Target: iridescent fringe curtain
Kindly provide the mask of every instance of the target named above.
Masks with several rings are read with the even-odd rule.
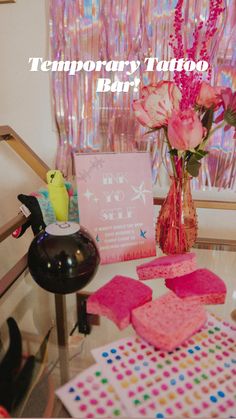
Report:
[[[173,58],[168,38],[173,31],[173,16],[177,0],[50,0],[50,30],[51,58],[58,61],[75,60],[128,60],[137,59],[144,62],[145,57],[156,57],[167,60]],[[129,93],[97,93],[96,89],[98,77],[105,77],[121,81],[132,80],[124,73],[108,73],[104,69],[100,72],[79,72],[72,77],[66,72],[52,72],[52,83],[55,117],[58,129],[59,139],[57,158],[57,166],[67,176],[73,171],[71,155],[75,151],[116,151],[149,150],[152,154],[154,182],[159,181],[159,175],[165,151],[161,137],[157,141],[154,135],[144,136],[145,130],[135,121],[131,106],[133,100],[140,95],[131,88]],[[236,40],[236,1],[226,0],[226,9],[218,31],[210,47],[212,60],[215,69],[213,73],[214,82],[235,88],[236,80],[235,68],[236,54],[235,46]],[[233,188],[235,184],[235,145],[231,129],[226,133],[220,131],[211,141],[211,157],[206,159],[200,177],[195,183],[195,187],[213,186]],[[209,0],[185,0],[184,8],[185,30],[185,45],[191,43],[193,29],[196,23],[207,18]],[[142,65],[134,77],[141,79],[140,87],[164,78],[169,78],[171,73],[145,72]]]

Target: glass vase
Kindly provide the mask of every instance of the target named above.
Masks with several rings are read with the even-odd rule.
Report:
[[[179,178],[177,177],[171,177],[171,185],[167,196],[161,207],[157,221],[156,228],[156,239],[163,253],[168,254],[181,254],[189,251],[194,244],[197,238],[197,216],[196,211],[192,197],[191,188],[191,178],[187,176]]]

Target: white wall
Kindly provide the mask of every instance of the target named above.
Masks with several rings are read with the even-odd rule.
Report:
[[[30,57],[38,56],[48,58],[49,43],[48,38],[48,0],[17,0],[14,4],[0,4],[0,121],[0,125],[10,125],[30,146],[43,160],[51,166],[54,164],[54,160],[56,147],[56,132],[52,115],[51,105],[49,73],[38,72],[30,73],[28,61]]]
[[[24,140],[50,167],[54,166],[57,143],[57,138],[51,105],[49,73],[29,73],[28,57],[37,56],[48,58],[48,0],[17,0],[14,4],[0,4],[0,125],[10,125]],[[16,194],[23,193],[27,194],[38,189],[43,183],[33,172],[6,144],[0,142],[0,227],[17,214],[19,206]],[[34,290],[34,305],[41,301],[42,291],[34,285],[33,280],[29,278],[24,287],[25,280],[21,280],[18,285],[0,302],[0,323],[4,322],[8,315],[13,315],[20,321],[25,313],[29,324],[33,321],[27,313],[32,303],[31,296],[31,289]],[[33,236],[30,230],[25,236],[17,240],[10,237],[0,245],[0,279],[27,250]],[[53,298],[44,292],[44,302],[47,307],[48,298]],[[20,326],[27,330],[24,324]],[[40,316],[44,316],[44,311]]]
[[[57,143],[57,137],[53,117],[51,102],[49,73],[36,72],[30,73],[28,63],[29,57],[36,56],[48,57],[49,44],[48,35],[48,0],[19,0],[12,4],[0,4],[0,125],[10,125],[23,139],[50,167],[54,166]],[[1,199],[0,212],[0,226],[16,215],[19,204],[16,198],[18,193],[28,193],[38,189],[42,182],[5,144],[0,143],[0,181]],[[19,243],[8,238],[8,242],[0,245],[0,275],[12,265],[12,260],[3,256],[5,251],[11,250],[10,254],[14,253],[15,257],[21,254],[28,245],[23,238]]]

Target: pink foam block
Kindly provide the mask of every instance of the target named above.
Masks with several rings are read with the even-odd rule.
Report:
[[[157,299],[133,310],[132,313],[132,323],[135,330],[138,335],[154,346],[163,350],[171,351],[180,345],[203,326],[207,319],[205,308],[201,304],[186,302],[179,298],[173,292],[169,292]]]
[[[120,276],[115,276],[114,278],[89,297],[87,301],[87,312],[92,314],[103,315],[107,317],[111,320],[122,330],[130,324],[131,320],[131,311],[135,308],[146,303],[152,299],[152,289],[136,280],[128,277]]]
[[[199,269],[191,273],[178,277],[166,279],[165,283],[168,288],[175,292],[178,297],[198,302],[204,304],[222,304],[225,302],[226,290],[226,286],[223,280],[208,269]]]
[[[165,256],[157,258],[147,263],[140,265],[136,268],[139,279],[144,280],[152,279],[157,278],[170,278],[186,274],[191,272],[196,269],[196,253],[185,253],[187,254],[173,255]]]

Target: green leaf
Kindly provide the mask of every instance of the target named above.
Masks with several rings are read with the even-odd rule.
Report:
[[[234,110],[228,109],[225,111],[224,118],[225,122],[231,126],[232,126],[236,127],[236,112],[232,111]]]
[[[162,129],[164,127],[159,127],[155,128],[151,128],[147,131],[143,134],[145,135],[151,134],[158,131]]]
[[[170,155],[173,156],[178,156],[178,151],[175,149],[171,149],[169,152]]]
[[[200,160],[208,154],[209,152],[204,150],[198,149],[200,150],[196,150],[193,155],[194,155],[196,160]]]
[[[210,130],[212,126],[213,120],[214,110],[212,106],[211,108],[206,111],[201,121],[203,126],[206,128],[208,133],[209,133]]]
[[[192,155],[189,159],[187,163],[186,168],[188,172],[191,176],[196,177],[199,175],[199,171],[201,166],[201,163],[197,160],[195,155]]]

